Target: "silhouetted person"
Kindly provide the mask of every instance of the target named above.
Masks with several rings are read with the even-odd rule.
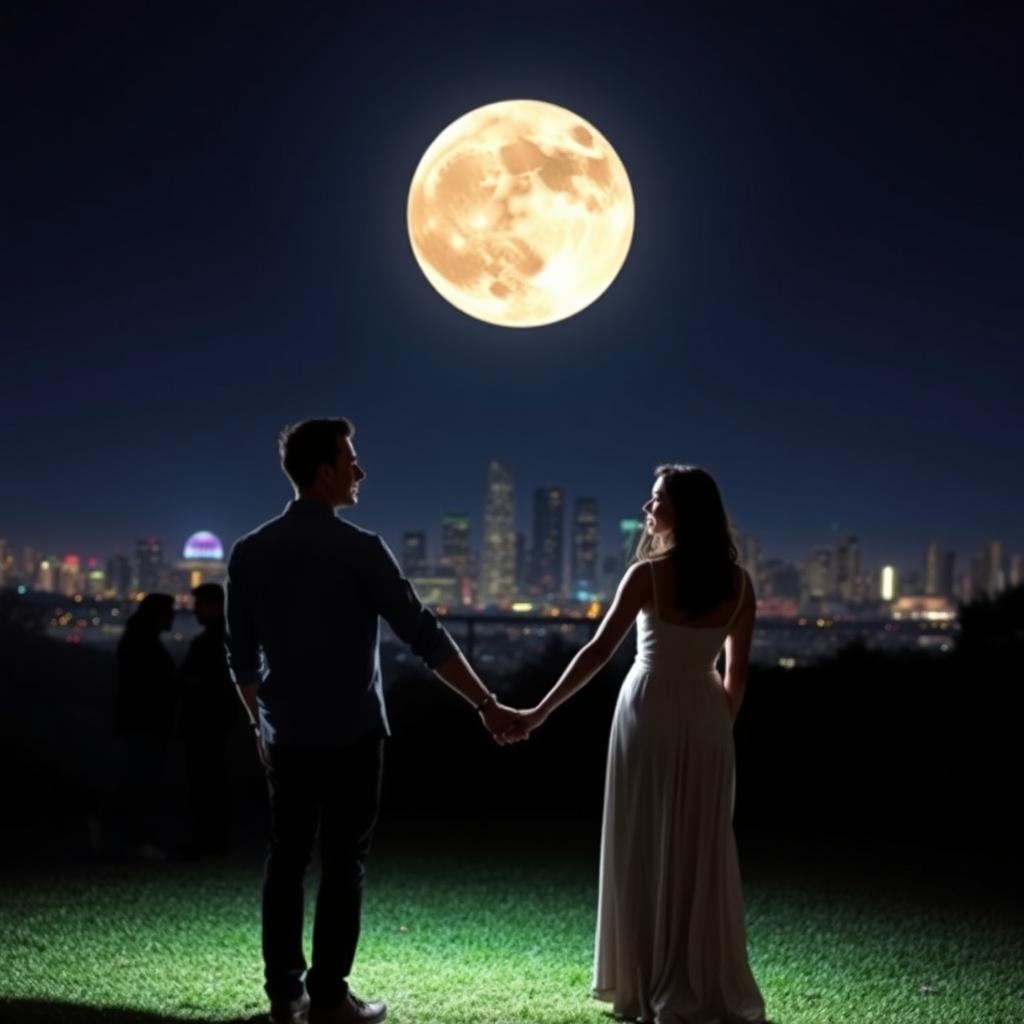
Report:
[[[388,733],[378,653],[379,616],[443,680],[474,706],[495,738],[519,719],[489,693],[435,616],[422,604],[380,537],[336,517],[335,508],[354,505],[365,474],[356,461],[351,424],[343,418],[308,420],[284,431],[280,439],[281,463],[297,494],[282,514],[235,543],[229,562],[227,613],[229,658],[268,776],[271,834],[263,888],[262,939],[266,984],[274,1024],[312,1024],[346,1024],[384,1020],[384,1003],[361,1001],[347,984],[358,942],[364,865],[378,808],[384,738]],[[313,933],[312,965],[303,984],[303,882],[319,826],[321,873]]]
[[[152,593],[143,598],[137,609],[129,618],[117,647],[117,672],[114,709],[114,734],[120,746],[119,804],[117,812],[121,843],[131,847],[134,854],[158,860],[164,855],[155,842],[155,830],[152,826],[153,811],[174,719],[176,696],[176,673],[174,660],[161,641],[160,633],[171,629],[174,617],[174,598],[168,594]]]
[[[218,583],[205,583],[193,590],[195,617],[204,629],[191,643],[181,670],[181,728],[184,741],[189,802],[192,819],[192,838],[186,854],[190,856],[218,855],[226,852],[230,810],[225,756],[227,740],[232,727],[241,717],[237,696],[228,667],[225,646],[224,590]]]

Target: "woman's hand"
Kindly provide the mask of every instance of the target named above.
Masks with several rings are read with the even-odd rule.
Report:
[[[507,741],[514,742],[527,739],[533,731],[543,724],[547,717],[547,712],[541,710],[539,706],[534,708],[516,711],[517,720],[505,731],[504,735]]]

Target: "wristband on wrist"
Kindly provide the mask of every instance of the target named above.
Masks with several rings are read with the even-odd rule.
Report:
[[[496,699],[494,693],[488,693],[487,697],[477,705],[476,705],[474,710],[479,713],[484,710],[489,706],[495,703]]]

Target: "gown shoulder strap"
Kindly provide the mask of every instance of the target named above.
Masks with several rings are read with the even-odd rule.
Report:
[[[658,583],[653,560],[648,560],[651,575],[652,595],[652,600],[654,615],[656,619],[659,613],[658,606]]]

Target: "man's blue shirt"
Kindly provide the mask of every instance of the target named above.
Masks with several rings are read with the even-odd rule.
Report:
[[[434,614],[422,604],[381,537],[339,519],[327,503],[308,499],[291,500],[284,512],[236,542],[228,564],[226,646],[235,682],[258,681],[257,695],[263,739],[270,744],[321,745],[347,744],[375,730],[388,734],[379,658],[379,617],[385,618],[395,633],[432,669],[459,651]]]

